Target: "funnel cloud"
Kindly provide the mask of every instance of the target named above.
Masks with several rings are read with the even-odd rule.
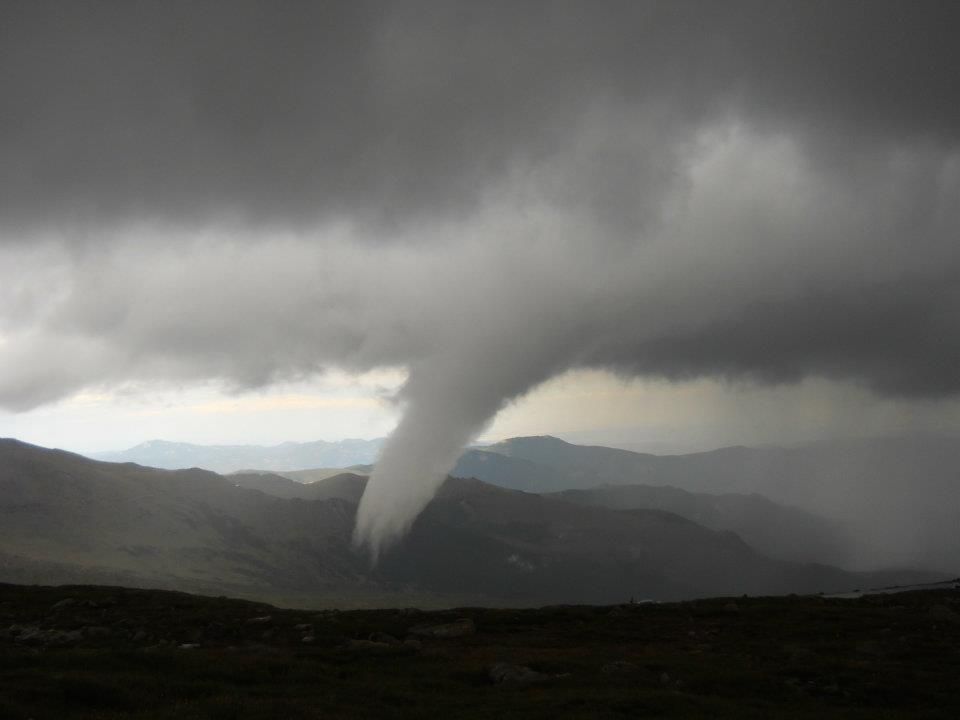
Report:
[[[960,393],[960,54],[953,36],[960,10],[954,2],[765,2],[288,3],[242,2],[5,2],[0,18],[0,407],[21,412],[87,390],[139,381],[218,382],[241,391],[337,369],[405,368],[410,374],[399,398],[404,413],[378,464],[359,509],[356,539],[377,554],[404,534],[467,444],[505,405],[556,374],[580,367],[677,381],[703,377],[755,384],[781,384],[818,376],[926,404]]]

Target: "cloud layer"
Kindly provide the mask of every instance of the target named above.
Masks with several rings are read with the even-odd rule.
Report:
[[[222,380],[241,389],[337,368],[406,367],[405,414],[371,481],[358,521],[359,538],[377,549],[403,533],[468,441],[510,400],[569,367],[602,367],[628,375],[737,378],[776,383],[817,376],[853,382],[887,395],[939,398],[960,392],[960,92],[956,86],[955,3],[419,3],[348,3],[4,3],[0,87],[0,404],[25,410],[87,388],[134,379]]]

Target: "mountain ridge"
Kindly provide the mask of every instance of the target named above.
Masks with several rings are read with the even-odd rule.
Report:
[[[330,605],[453,604],[467,600],[480,604],[523,605],[575,602],[622,601],[633,595],[667,600],[715,594],[765,594],[848,590],[855,587],[932,579],[924,573],[858,574],[823,566],[791,563],[766,558],[733,534],[713,531],[669,512],[589,507],[539,495],[498,488],[476,480],[449,480],[403,540],[384,554],[375,568],[351,543],[356,503],[339,497],[313,500],[273,497],[257,490],[237,486],[231,478],[200,470],[163,470],[91,460],[73,454],[7,441],[0,444],[0,542],[5,554],[0,563],[0,579],[49,583],[76,581],[85,574],[99,581],[110,575],[123,583],[265,599],[286,597],[299,604]],[[363,478],[346,474],[344,484],[356,486]]]
[[[756,492],[774,502],[842,525],[850,541],[847,553],[820,558],[831,562],[842,561],[862,570],[890,566],[923,566],[954,574],[959,570],[955,558],[960,556],[960,536],[955,531],[960,522],[960,441],[945,436],[919,436],[822,442],[792,447],[769,446],[753,448],[737,445],[691,454],[657,455],[595,445],[579,446],[552,436],[533,436],[508,439],[491,445],[466,449],[451,474],[463,477],[475,476],[502,486],[532,492],[554,492],[614,485],[668,486],[694,493],[749,495]],[[265,467],[259,469],[284,473],[301,482],[337,474],[341,468],[291,470]],[[367,463],[349,465],[359,473],[366,470]],[[256,466],[249,462],[243,462],[244,469]]]
[[[822,442],[792,447],[769,446],[753,448],[734,446],[684,455],[652,455],[599,446],[577,446],[551,436],[516,438],[483,448],[553,468],[565,486],[556,490],[597,488],[603,485],[665,485],[697,493],[758,493],[773,501],[842,523],[855,542],[851,550],[851,562],[862,569],[882,565],[921,565],[955,575],[959,569],[956,558],[960,556],[960,484],[960,441],[950,436],[922,435],[901,437]]]
[[[375,459],[383,443],[383,438],[369,439],[346,439],[335,441],[284,442],[273,445],[207,445],[161,440],[149,440],[124,450],[88,454],[93,459],[111,462],[134,462],[138,464],[166,469],[181,469],[199,467],[221,473],[245,470],[297,470],[328,466],[343,467],[370,463]]]

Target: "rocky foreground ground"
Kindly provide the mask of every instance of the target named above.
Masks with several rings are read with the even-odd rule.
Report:
[[[798,718],[960,718],[960,591],[946,590],[868,596],[854,600],[802,597],[712,599],[673,604],[644,604],[603,607],[567,606],[527,610],[469,608],[434,612],[400,609],[339,612],[286,610],[251,602],[159,591],[87,586],[47,587],[0,585],[0,718],[236,718],[246,720],[286,718],[614,718],[659,717]]]

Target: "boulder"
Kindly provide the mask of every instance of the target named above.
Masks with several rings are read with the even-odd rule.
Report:
[[[532,670],[530,667],[501,662],[491,665],[488,672],[490,680],[496,685],[515,686],[521,686],[548,681],[551,676]]]
[[[24,645],[37,646],[45,644],[47,637],[47,632],[36,626],[20,626],[15,636],[16,642]]]
[[[53,647],[67,647],[75,645],[83,640],[83,635],[81,631],[77,630],[71,631],[52,631],[48,640],[48,646]]]

